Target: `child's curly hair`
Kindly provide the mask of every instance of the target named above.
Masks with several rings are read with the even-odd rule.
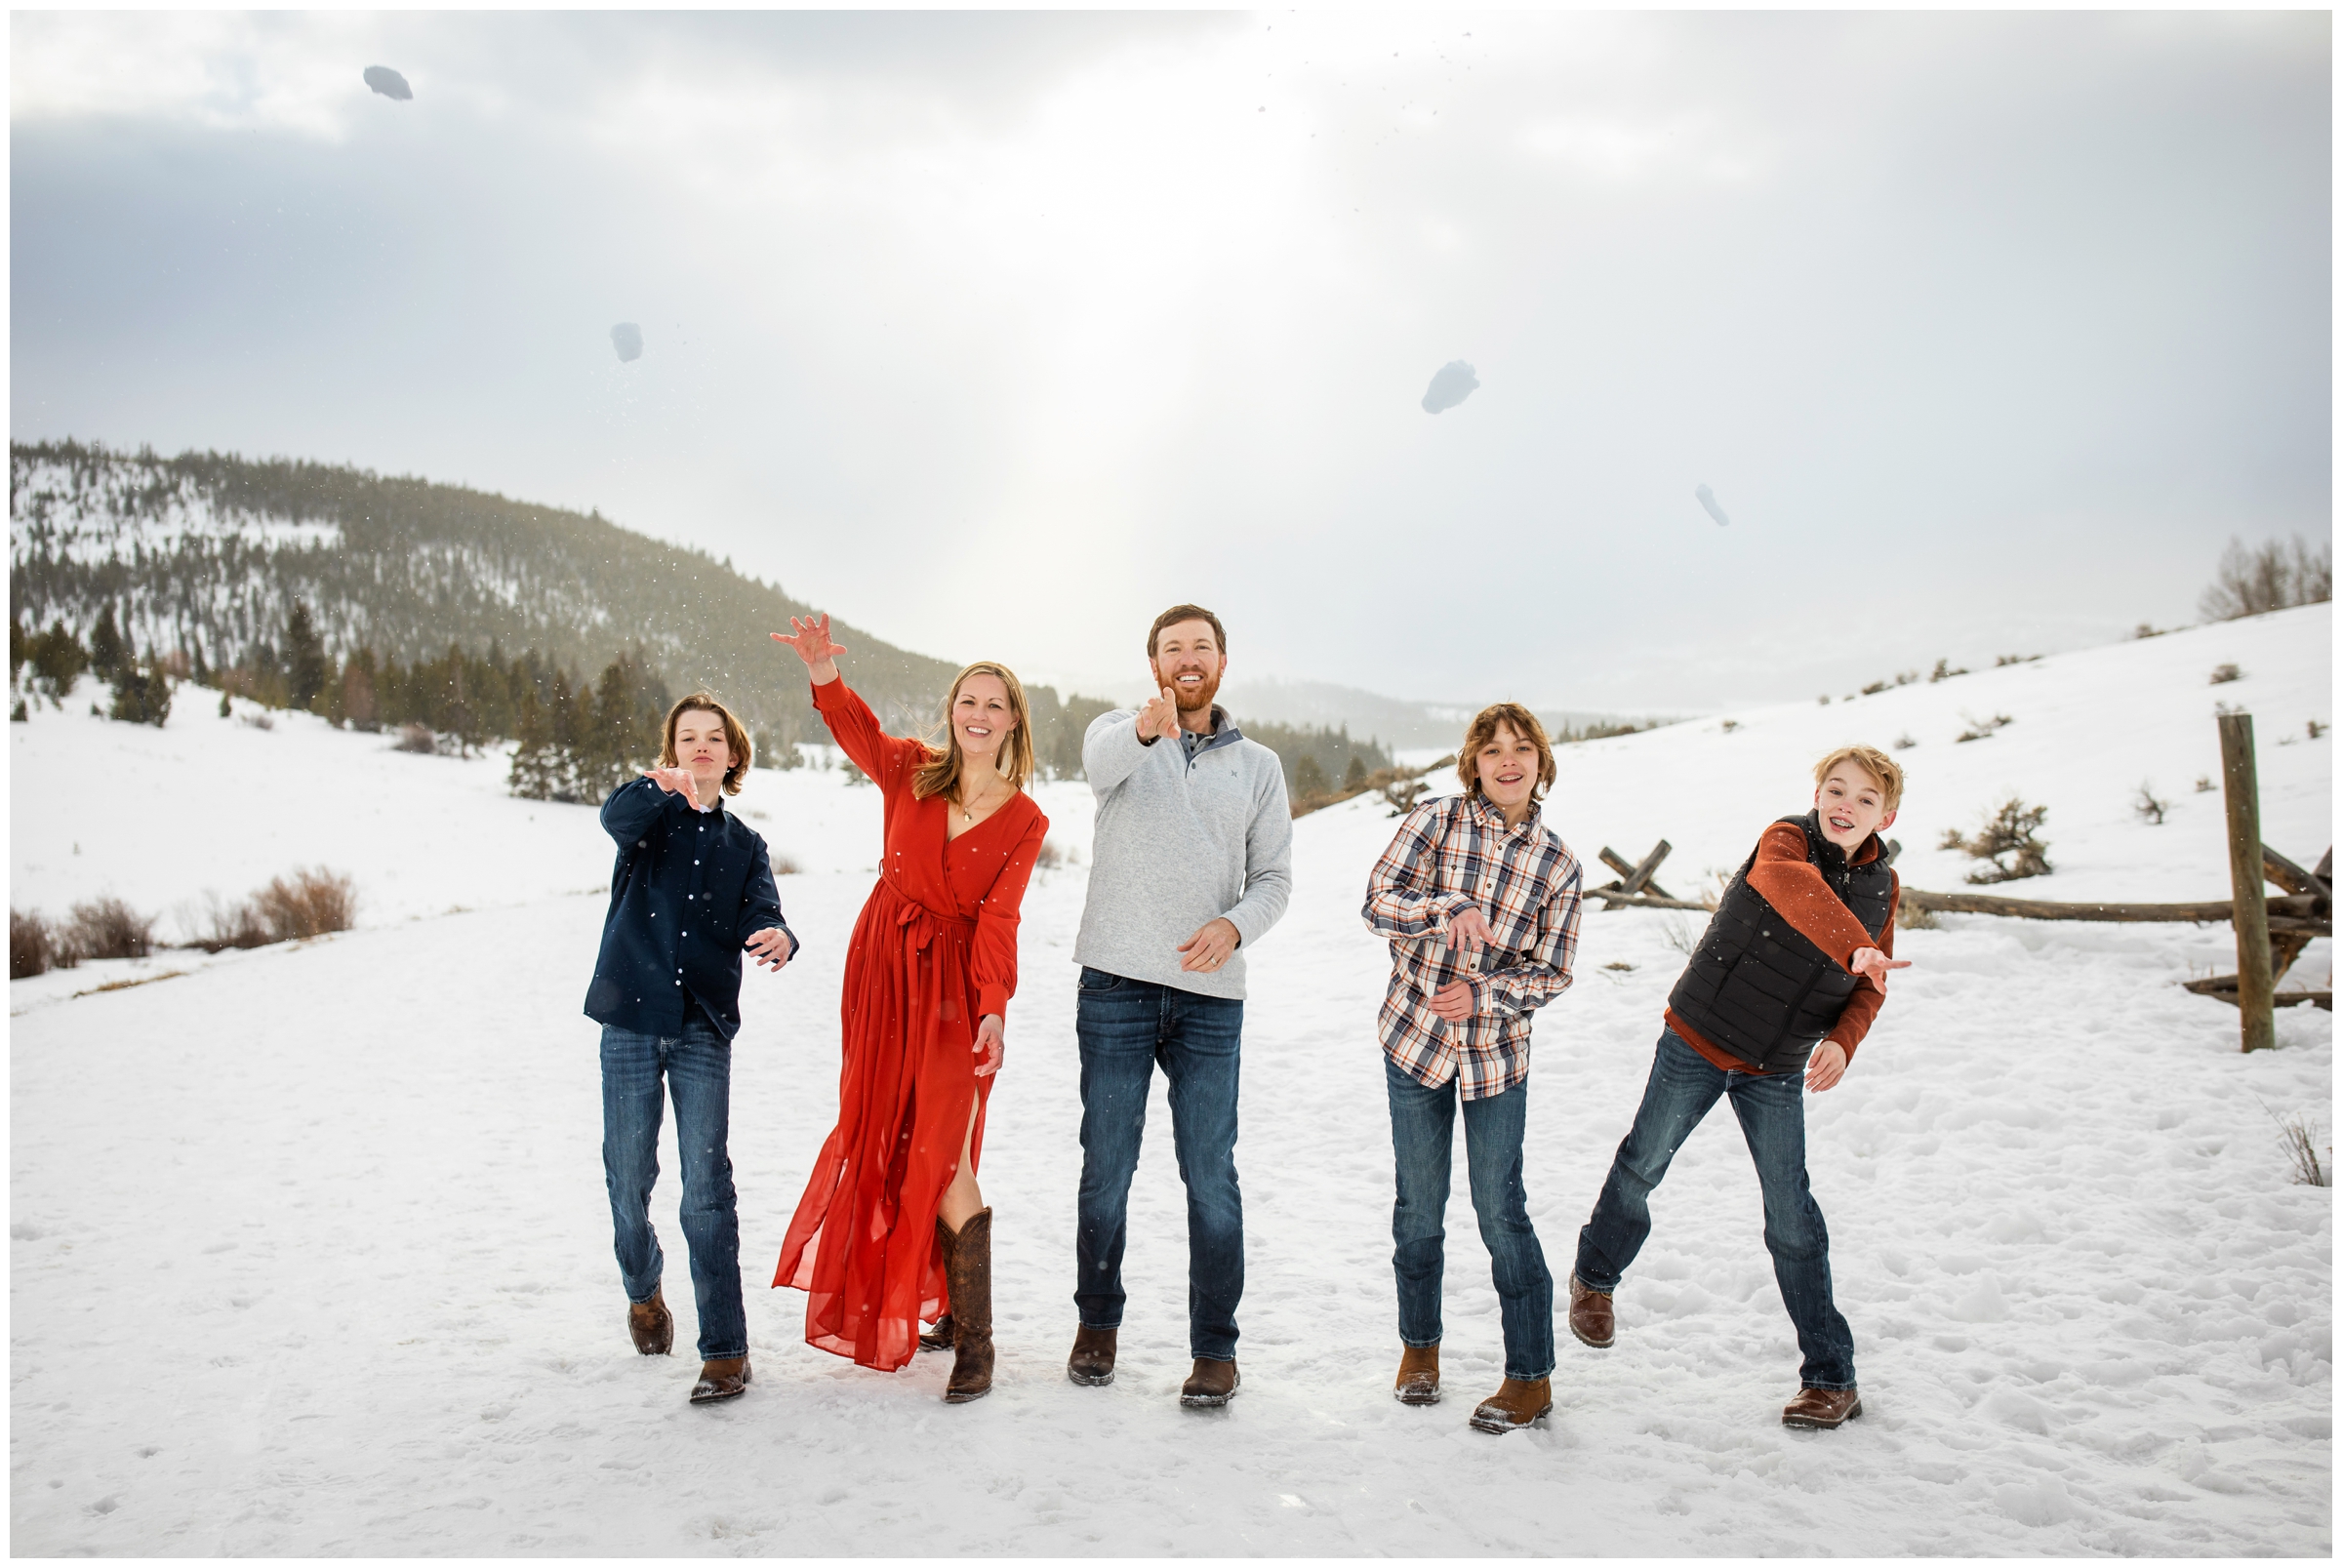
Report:
[[[1471,723],[1456,761],[1456,773],[1470,794],[1484,793],[1476,769],[1476,752],[1495,739],[1499,725],[1510,726],[1517,735],[1532,742],[1539,751],[1539,776],[1533,798],[1541,799],[1556,779],[1557,769],[1550,741],[1540,719],[1523,705],[1515,703],[1499,703],[1482,709]]]

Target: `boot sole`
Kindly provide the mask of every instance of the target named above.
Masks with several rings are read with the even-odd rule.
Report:
[[[1114,1372],[1110,1369],[1101,1374],[1084,1373],[1069,1368],[1067,1374],[1070,1382],[1075,1385],[1085,1387],[1110,1387],[1114,1381]]]
[[[1238,1382],[1223,1394],[1190,1394],[1184,1391],[1181,1396],[1181,1403],[1184,1408],[1196,1409],[1224,1408],[1241,1389],[1240,1376]]]
[[[943,1402],[949,1404],[964,1404],[983,1398],[992,1390],[989,1385],[983,1388],[971,1391],[961,1390],[947,1391]]]
[[[740,1387],[731,1389],[702,1393],[696,1390],[689,1396],[689,1402],[696,1405],[728,1401],[745,1393],[748,1385],[752,1380],[752,1368],[744,1368]]]
[[[1443,1396],[1435,1387],[1429,1388],[1394,1388],[1394,1399],[1403,1405],[1416,1406],[1427,1406],[1438,1404]]]
[[[1611,1348],[1615,1340],[1615,1334],[1611,1337],[1598,1340],[1591,1337],[1578,1328],[1574,1321],[1569,1325],[1574,1338],[1587,1347],[1598,1349]]]
[[[1534,1426],[1549,1421],[1553,1406],[1549,1404],[1527,1422],[1514,1423],[1501,1417],[1484,1418],[1476,1412],[1468,1424],[1474,1429],[1495,1434],[1501,1434]]]
[[[1828,1422],[1807,1418],[1783,1415],[1783,1427],[1795,1429],[1835,1429],[1845,1423],[1861,1416],[1864,1411],[1859,1398],[1839,1421]]]

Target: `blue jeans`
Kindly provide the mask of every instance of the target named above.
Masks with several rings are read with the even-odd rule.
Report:
[[[629,1302],[647,1302],[662,1282],[664,1258],[648,1210],[658,1174],[658,1142],[663,1110],[662,1075],[674,1102],[683,1185],[680,1220],[689,1250],[700,1332],[698,1349],[703,1360],[736,1358],[747,1354],[747,1334],[739,1262],[739,1231],[732,1165],[727,1152],[730,1045],[707,1021],[689,1018],[680,1037],[662,1037],[604,1026],[600,1049],[605,1125],[603,1154],[615,1234],[615,1252]]]
[[[1080,1323],[1093,1328],[1119,1328],[1126,1299],[1120,1273],[1126,1239],[1128,1189],[1138,1164],[1152,1069],[1159,1063],[1167,1078],[1176,1156],[1188,1200],[1191,1355],[1232,1362],[1238,1333],[1234,1317],[1245,1280],[1241,1198],[1232,1152],[1237,1134],[1238,1070],[1243,1003],[1083,968],[1079,980],[1077,1025],[1081,1070],[1083,1166],[1077,1201],[1077,1284],[1074,1297]]]
[[[1804,1357],[1799,1377],[1805,1387],[1836,1390],[1856,1387],[1850,1327],[1835,1307],[1825,1222],[1809,1188],[1805,1160],[1802,1071],[1758,1074],[1718,1069],[1668,1028],[1662,1033],[1641,1103],[1631,1130],[1620,1146],[1592,1216],[1580,1232],[1576,1276],[1591,1290],[1613,1292],[1652,1228],[1647,1200],[1680,1146],[1720,1096],[1729,1096],[1762,1186],[1765,1245],[1772,1256],[1778,1285]]]
[[[1555,1368],[1554,1284],[1525,1204],[1522,1168],[1527,1088],[1524,1082],[1498,1096],[1462,1101],[1471,1193],[1500,1304],[1508,1378],[1532,1381],[1549,1377]],[[1400,1069],[1385,1056],[1396,1182],[1393,1226],[1400,1337],[1408,1347],[1434,1347],[1442,1338],[1441,1294],[1444,1260],[1444,1215],[1450,1190],[1453,1130],[1460,1090],[1458,1081],[1431,1089]]]

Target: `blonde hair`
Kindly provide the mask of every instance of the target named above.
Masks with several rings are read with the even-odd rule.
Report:
[[[951,722],[951,710],[966,681],[976,675],[989,675],[1000,680],[1005,687],[1015,723],[994,764],[1013,788],[1021,788],[1035,770],[1030,711],[1026,694],[1017,676],[1002,663],[982,660],[963,668],[954,679],[944,704],[945,746],[928,745],[931,759],[916,770],[913,780],[914,798],[955,794],[960,782],[962,755],[955,726]]]
[[[664,721],[660,760],[660,767],[670,768],[678,765],[674,735],[680,716],[687,711],[706,711],[715,713],[722,722],[732,761],[725,774],[722,788],[725,794],[736,795],[742,791],[742,783],[752,762],[752,744],[747,732],[732,712],[710,694],[699,690],[674,703]]]
[[[1539,752],[1539,777],[1533,797],[1541,799],[1556,779],[1557,770],[1549,738],[1539,718],[1524,706],[1514,703],[1499,703],[1482,709],[1471,723],[1456,761],[1456,773],[1470,794],[1484,793],[1476,769],[1476,752],[1494,740],[1499,725],[1510,726],[1517,736],[1532,742]]]
[[[1843,762],[1852,762],[1871,776],[1880,788],[1885,810],[1890,812],[1898,810],[1904,787],[1904,774],[1899,765],[1878,749],[1867,745],[1851,744],[1840,746],[1829,752],[1816,763],[1814,773],[1817,788],[1826,781],[1831,771]]]

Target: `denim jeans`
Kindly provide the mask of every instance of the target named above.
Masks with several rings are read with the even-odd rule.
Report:
[[[698,1348],[703,1360],[735,1358],[747,1354],[747,1333],[739,1261],[739,1231],[732,1165],[727,1152],[730,1045],[707,1022],[692,1016],[678,1037],[662,1037],[604,1026],[600,1047],[605,1123],[603,1152],[617,1257],[628,1301],[645,1302],[662,1283],[664,1258],[648,1210],[658,1174],[658,1143],[663,1111],[662,1076],[674,1102],[682,1173],[681,1224],[689,1251],[700,1333]]]
[[[1129,1185],[1138,1163],[1152,1070],[1159,1063],[1168,1082],[1176,1158],[1187,1192],[1191,1356],[1232,1362],[1238,1333],[1234,1317],[1244,1283],[1242,1207],[1234,1160],[1242,1001],[1211,997],[1086,968],[1080,973],[1077,1014],[1084,1159],[1077,1203],[1077,1312],[1083,1326],[1119,1328],[1126,1299],[1120,1272],[1125,1246]]]
[[[1497,1096],[1462,1101],[1471,1194],[1499,1300],[1508,1378],[1530,1381],[1549,1377],[1555,1368],[1554,1283],[1526,1207],[1522,1175],[1526,1082]],[[1408,1347],[1436,1346],[1442,1338],[1441,1292],[1444,1259],[1444,1216],[1451,1185],[1453,1132],[1460,1088],[1458,1081],[1431,1089],[1400,1069],[1385,1056],[1396,1182],[1393,1226],[1400,1337]]]
[[[1581,1231],[1575,1271],[1581,1283],[1595,1291],[1612,1292],[1650,1233],[1649,1194],[1662,1179],[1676,1150],[1720,1096],[1729,1096],[1762,1186],[1765,1245],[1772,1256],[1777,1282],[1803,1354],[1800,1376],[1804,1387],[1841,1390],[1856,1386],[1850,1327],[1835,1307],[1825,1223],[1809,1188],[1805,1160],[1802,1071],[1757,1074],[1718,1069],[1668,1028],[1662,1033],[1641,1103],[1631,1130],[1620,1146],[1592,1216]]]

